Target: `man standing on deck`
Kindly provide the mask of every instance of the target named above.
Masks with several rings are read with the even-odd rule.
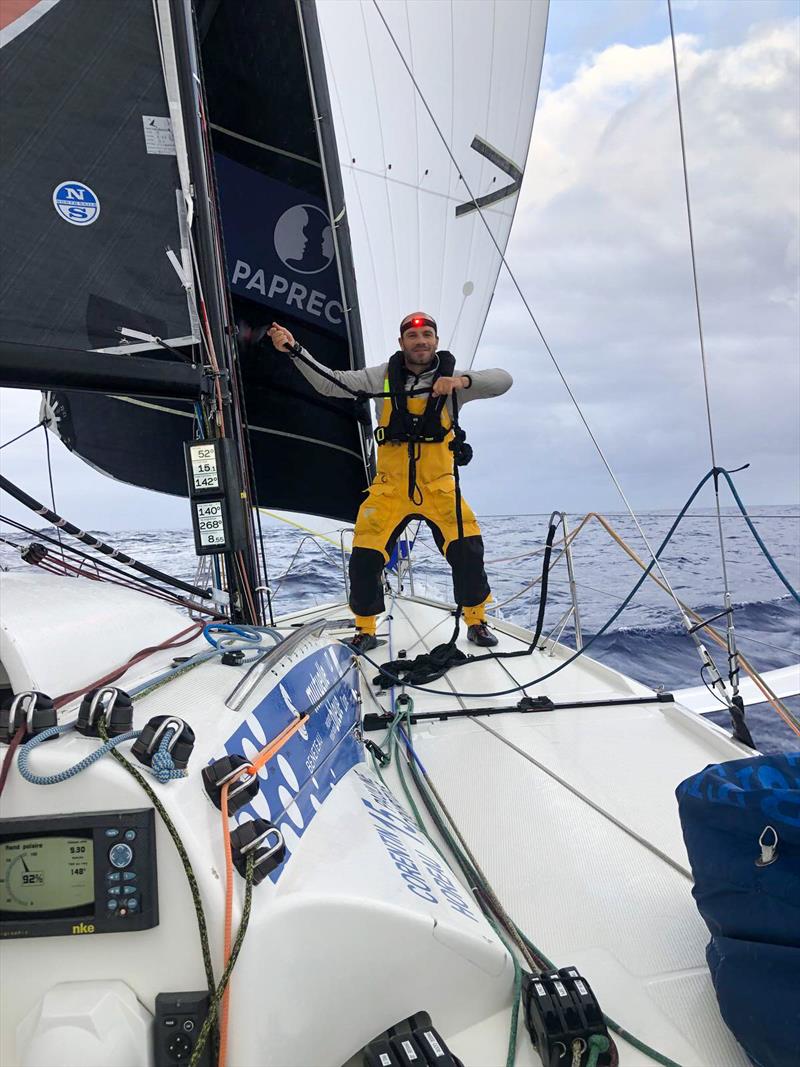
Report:
[[[376,647],[376,616],[385,609],[381,575],[400,534],[411,518],[423,518],[452,570],[455,598],[462,605],[470,642],[489,647],[498,643],[485,622],[485,605],[491,595],[483,563],[483,541],[474,513],[462,498],[463,539],[459,539],[453,462],[452,395],[458,391],[458,407],[471,400],[500,396],[512,386],[512,377],[503,369],[460,373],[450,352],[437,352],[439,338],[436,322],[424,312],[413,312],[401,321],[398,351],[385,364],[360,370],[339,371],[322,367],[303,349],[303,360],[290,350],[296,345],[292,333],[274,322],[269,332],[275,348],[292,356],[298,369],[320,395],[343,398],[352,395],[314,369],[314,365],[351,390],[391,394],[386,400],[376,399],[378,458],[376,475],[357,515],[350,565],[350,606],[354,613],[357,632],[351,644],[356,651],[364,652]]]

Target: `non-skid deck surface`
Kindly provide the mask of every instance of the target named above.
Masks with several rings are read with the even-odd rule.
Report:
[[[741,748],[673,704],[654,704],[456,719],[419,724],[413,730],[416,751],[503,903],[522,929],[557,966],[576,965],[591,982],[605,1011],[632,1032],[685,1066],[746,1067],[748,1061],[720,1019],[704,957],[708,934],[694,904],[673,791],[679,782],[710,763],[742,756]],[[554,658],[540,652],[503,663],[490,661],[458,668],[431,686],[438,694],[410,690],[416,712],[516,703],[519,693],[501,697],[456,697],[452,690],[484,694],[537,678],[562,662],[566,654],[560,649]],[[389,639],[373,656],[383,662],[405,648],[410,657],[449,638],[453,620],[441,607],[399,598],[390,607],[391,618],[378,627]],[[647,689],[582,657],[551,678],[527,689],[530,695],[545,693],[556,702],[642,696]],[[379,695],[365,682],[365,710],[390,709],[393,693]],[[525,647],[522,632],[510,627],[497,650]],[[623,1064],[651,1062],[624,1044]],[[368,663],[363,666],[367,679],[377,673]],[[458,644],[467,652],[477,651],[462,639]]]

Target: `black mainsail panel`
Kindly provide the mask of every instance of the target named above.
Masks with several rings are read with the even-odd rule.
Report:
[[[193,334],[186,291],[165,249],[170,248],[180,262],[179,177],[152,5],[138,0],[118,0],[99,9],[95,0],[64,0],[16,34],[12,22],[0,54],[3,105],[0,109],[0,252],[0,341],[56,350],[117,349],[126,340],[118,331],[121,326],[178,343],[190,342]]]
[[[136,334],[182,346],[197,336],[180,169],[167,94],[170,41],[159,41],[157,26],[190,0],[115,0],[99,19],[92,18],[93,0],[63,0],[0,49],[5,87],[3,200],[4,262],[13,264],[0,283],[0,340],[55,349],[94,349],[113,361],[138,351],[172,362],[176,357]],[[233,322],[240,330],[240,366],[259,504],[352,520],[369,476],[362,434],[352,402],[320,398],[263,334],[273,319],[282,322],[323,362],[334,369],[364,366],[352,271],[332,126],[318,130],[312,100],[330,116],[321,58],[309,59],[308,38],[317,32],[314,12],[290,0],[245,5],[231,0],[196,0],[194,6],[216,174]],[[119,480],[178,495],[186,495],[182,444],[196,432],[193,405],[155,393],[143,398],[115,388],[113,396],[59,391],[48,394],[62,441],[93,466]],[[199,361],[200,345],[183,349]]]
[[[305,47],[319,43],[313,6],[282,0],[252,6],[209,0],[198,6],[205,83],[213,141],[229,285],[235,318],[240,330],[240,355],[260,499],[270,505],[352,521],[368,481],[363,445],[352,402],[319,397],[287,359],[276,352],[262,331],[275,320],[283,324],[322,362],[335,370],[362,367],[364,362],[339,167],[322,62],[306,61]],[[322,122],[316,127],[312,90]]]

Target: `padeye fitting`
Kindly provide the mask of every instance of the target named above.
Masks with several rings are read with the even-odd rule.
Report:
[[[167,750],[171,755],[175,768],[182,770],[186,768],[195,744],[195,734],[191,727],[180,717],[172,715],[162,715],[152,717],[144,727],[132,747],[132,753],[140,762],[147,766],[152,766],[153,757],[160,747],[165,736],[169,735]]]
[[[247,862],[250,855],[254,855],[253,884],[257,885],[284,861],[286,854],[285,842],[281,831],[269,821],[258,818],[241,823],[230,835],[230,839],[233,863],[241,876],[246,878]]]
[[[107,734],[111,738],[128,732],[132,729],[133,709],[130,695],[123,690],[112,686],[107,686],[92,690],[84,696],[79,709],[75,729],[84,736],[100,737],[98,726],[101,719],[105,718]]]
[[[229,783],[228,800],[227,806],[228,815],[232,815],[256,796],[259,790],[258,776],[247,771],[251,764],[243,755],[233,754],[221,758],[204,767],[202,773],[203,784],[208,795],[217,808],[221,810],[221,790],[224,783]]]

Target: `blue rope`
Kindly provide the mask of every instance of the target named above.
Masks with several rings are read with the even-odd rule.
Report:
[[[151,773],[162,785],[170,781],[187,777],[187,770],[176,769],[171,752],[168,747],[170,741],[175,731],[170,729],[165,731],[157,750],[153,755],[150,768]]]
[[[466,698],[482,698],[504,696],[515,693],[547,680],[567,667],[586,652],[610,627],[622,613],[642,586],[669,543],[673,535],[703,487],[709,480],[720,473],[725,477],[741,510],[760,546],[776,573],[795,599],[800,603],[800,597],[783,575],[752,524],[734,486],[729,472],[723,468],[712,468],[698,483],[681,509],[651,560],[629,593],[607,621],[584,642],[582,648],[577,650],[548,672],[535,678],[500,691],[472,693],[451,689],[446,691],[434,689],[427,685],[414,683],[400,678],[386,669],[386,665],[377,662],[364,652],[359,658],[367,662],[393,683],[406,688],[438,695]]]
[[[179,664],[143,681],[129,690],[129,695],[133,698],[159,684],[179,674],[200,663],[212,658],[220,651],[215,648],[202,653],[198,653]]]
[[[71,767],[55,774],[47,775],[37,775],[30,770],[28,764],[32,750],[47,740],[73,728],[76,723],[73,722],[59,726],[50,727],[27,742],[19,751],[17,764],[20,775],[30,784],[45,785],[59,784],[70,779],[86,769],[113,749],[125,742],[137,738],[141,731],[130,731],[109,740]]]
[[[260,644],[262,639],[262,633],[252,627],[236,626],[230,624],[214,623],[210,623],[205,626],[203,630],[203,635],[208,642],[215,648],[219,648],[219,643],[212,635],[212,633],[232,634],[237,636],[248,644]]]
[[[716,472],[724,477],[738,506],[740,511],[762,552],[777,576],[795,600],[800,604],[800,596],[790,583],[767,548],[751,519],[728,471],[723,468],[717,468]]]

